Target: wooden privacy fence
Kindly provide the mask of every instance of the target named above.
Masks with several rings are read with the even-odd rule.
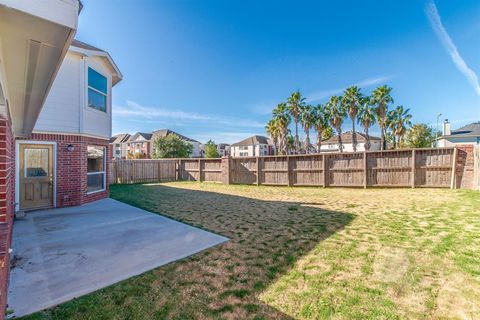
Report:
[[[200,181],[212,181],[239,184],[301,186],[344,187],[453,187],[455,176],[456,148],[437,148],[433,149],[420,149],[360,152],[354,153],[326,153],[320,154],[213,159],[121,160],[113,161],[110,167],[110,183],[128,183],[185,180]]]
[[[134,160],[114,160],[110,163],[109,170],[109,184],[121,183],[119,184],[158,182],[182,180],[220,182],[222,176],[221,159],[138,159]]]
[[[455,148],[438,148],[436,149],[424,149],[380,151],[349,153],[328,153],[312,155],[298,155],[265,157],[235,158],[231,159],[231,183],[266,185],[311,186],[334,187],[450,187],[452,182],[454,166]]]
[[[177,162],[174,160],[154,160],[147,159],[143,160],[115,160],[110,163],[109,170],[109,180],[110,184],[120,183],[121,184],[157,182],[170,181],[177,180]]]

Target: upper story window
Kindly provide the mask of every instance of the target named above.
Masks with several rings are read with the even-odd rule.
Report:
[[[96,71],[89,67],[88,70],[88,106],[103,112],[107,112],[107,78]]]

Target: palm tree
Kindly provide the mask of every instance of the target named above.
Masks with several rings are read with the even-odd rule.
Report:
[[[311,149],[310,136],[309,137],[310,132],[310,128],[314,125],[315,116],[314,113],[313,108],[311,105],[303,105],[305,106],[301,106],[300,119],[300,121],[302,125],[306,135],[304,148],[305,152],[305,153],[309,153]]]
[[[365,149],[366,150],[368,151],[370,149],[371,145],[369,133],[369,129],[375,122],[375,109],[371,107],[371,102],[369,97],[364,97],[361,102],[361,107],[359,110],[358,118],[358,122],[363,126],[366,138]]]
[[[387,115],[386,128],[390,129],[392,133],[386,132],[386,141],[391,143],[393,147],[394,150],[397,146],[395,133],[396,129],[397,121],[397,117],[396,110],[394,109],[389,111],[388,111]]]
[[[270,120],[269,120],[265,128],[268,135],[270,136],[274,143],[276,153],[279,149],[279,142],[281,134],[281,129],[276,119],[272,119]]]
[[[280,150],[282,150],[284,154],[288,154],[289,150],[287,141],[288,135],[288,127],[291,121],[291,119],[288,113],[287,106],[285,103],[279,103],[272,113],[274,118],[279,129]]]
[[[352,137],[353,151],[356,152],[357,150],[356,145],[357,147],[357,139],[356,135],[355,124],[358,112],[361,104],[362,96],[361,92],[359,87],[355,86],[351,86],[345,90],[344,94],[341,101],[349,116],[352,122]]]
[[[331,124],[336,129],[338,137],[338,145],[340,152],[343,152],[343,145],[341,136],[342,132],[342,127],[343,121],[346,116],[346,111],[341,103],[341,97],[337,96],[332,96],[327,104],[327,108]]]
[[[300,113],[301,106],[303,106],[305,102],[305,98],[302,97],[300,91],[293,92],[287,101],[288,106],[288,110],[294,121],[295,125],[294,149],[297,151],[300,149],[300,143],[298,133],[298,125]]]
[[[399,149],[403,144],[403,138],[405,135],[407,131],[407,127],[409,127],[412,125],[411,118],[412,120],[412,116],[409,112],[411,111],[407,108],[406,110],[402,105],[395,107],[396,120],[396,124],[394,134],[397,138],[396,140],[397,146]]]
[[[317,135],[317,152],[320,152],[321,148],[322,138],[324,130],[329,127],[329,116],[326,109],[325,105],[319,104],[314,108],[313,113],[314,117],[313,121],[313,125],[316,131]]]
[[[375,89],[372,93],[372,102],[376,107],[375,112],[376,110],[377,121],[381,129],[381,141],[382,145],[380,149],[385,150],[386,148],[385,133],[387,124],[387,120],[388,104],[393,103],[393,99],[390,94],[392,89],[386,85],[382,85]]]

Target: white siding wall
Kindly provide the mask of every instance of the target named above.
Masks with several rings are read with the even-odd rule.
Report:
[[[203,145],[201,143],[197,142],[193,142],[192,145],[193,146],[192,153],[191,157],[200,157],[202,154],[203,149]]]
[[[322,144],[321,149],[321,150],[330,151],[339,151],[338,144]],[[370,151],[374,151],[382,149],[381,148],[381,142],[379,141],[371,141]],[[353,144],[349,143],[345,144],[343,144],[344,149],[342,150],[345,152],[353,152]],[[365,151],[364,143],[362,142],[357,144],[357,151]]]
[[[439,139],[438,144],[439,147],[452,147],[456,145],[456,144],[465,145],[475,145],[480,144],[480,136],[478,137],[474,137],[454,138],[452,137]]]
[[[258,156],[263,156],[268,155],[268,145],[263,144],[261,145],[251,145],[247,146],[247,149],[242,149],[242,146],[231,146],[230,149],[230,154],[232,157],[249,156],[247,157]],[[244,154],[247,153],[246,155]]]
[[[103,60],[97,57],[83,57],[78,53],[68,52],[55,80],[34,128],[34,132],[72,133],[89,135],[108,139],[111,135],[111,116],[112,112],[111,103],[111,73]],[[108,83],[107,113],[88,107],[88,103],[87,76],[88,66],[107,77]]]
[[[69,53],[66,56],[56,77],[34,128],[34,131],[61,132],[69,132],[78,133],[80,129],[80,114],[79,103],[81,91],[81,84],[83,77],[81,65],[81,60],[79,55]]]

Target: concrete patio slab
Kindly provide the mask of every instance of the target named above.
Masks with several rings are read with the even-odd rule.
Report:
[[[157,267],[188,256],[228,240],[224,237],[175,221],[111,199],[104,199],[78,207],[45,210],[31,213],[24,219],[15,222],[13,236],[13,253],[16,257],[10,277],[8,304],[14,316],[26,315],[61,303],[86,294]]]

